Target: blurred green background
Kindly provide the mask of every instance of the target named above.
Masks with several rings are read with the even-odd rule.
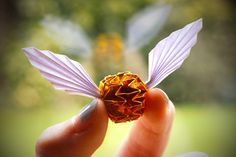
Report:
[[[134,14],[157,3],[161,5],[169,5],[171,9],[169,15],[159,33],[148,44],[144,46],[136,53],[140,55],[143,62],[136,66],[136,63],[128,62],[135,67],[142,66],[145,70],[140,75],[147,72],[147,55],[154,45],[173,31],[182,27],[186,24],[201,17],[204,24],[203,29],[200,33],[197,44],[193,49],[191,54],[184,64],[182,68],[163,81],[159,87],[164,90],[175,104],[177,112],[169,144],[164,156],[171,157],[185,152],[200,151],[208,153],[211,157],[232,157],[236,155],[236,138],[235,134],[236,126],[235,120],[236,106],[236,72],[235,68],[236,50],[236,24],[235,1],[231,0],[172,0],[162,0],[158,1],[150,0],[134,0],[126,1],[106,0],[102,1],[92,0],[88,1],[78,0],[67,1],[63,0],[52,1],[46,0],[0,0],[0,45],[1,49],[0,66],[0,156],[7,157],[27,157],[34,156],[34,145],[41,132],[49,126],[69,118],[78,113],[83,106],[92,100],[81,96],[73,96],[66,93],[54,90],[51,85],[40,76],[39,72],[31,66],[22,52],[20,48],[32,46],[42,49],[49,49],[54,52],[66,54],[81,63],[96,82],[107,74],[124,69],[126,63],[124,62],[126,55],[121,52],[118,66],[105,70],[104,67],[99,67],[99,54],[96,49],[99,44],[101,34],[115,34],[118,44],[127,37],[126,23]],[[54,38],[55,34],[47,32],[41,21],[48,17],[53,17],[68,21],[79,27],[88,39],[91,46],[90,55],[82,54],[72,45]],[[113,156],[131,127],[132,123],[116,124],[109,122],[109,127],[104,143],[93,156]],[[60,30],[68,26],[63,23],[59,25]],[[73,32],[73,27],[68,27],[69,32]]]

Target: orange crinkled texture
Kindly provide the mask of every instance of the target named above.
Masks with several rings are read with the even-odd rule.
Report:
[[[103,100],[107,110],[109,118],[114,122],[117,123],[129,121],[134,120],[140,117],[144,112],[144,107],[145,109],[144,103],[145,95],[147,91],[147,88],[144,82],[135,74],[133,74],[129,72],[122,72],[115,75],[111,75],[107,76],[101,81],[100,82],[99,88],[100,88],[101,97]]]

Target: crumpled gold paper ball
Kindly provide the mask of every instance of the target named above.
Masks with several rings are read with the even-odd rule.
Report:
[[[118,73],[115,75],[111,75],[107,76],[101,81],[99,86],[100,90],[101,96],[105,104],[108,114],[109,118],[114,122],[117,123],[129,121],[134,120],[140,117],[144,112],[145,104],[144,106],[145,95],[147,91],[147,88],[144,82],[135,74],[133,74],[129,72],[121,72],[123,73]]]

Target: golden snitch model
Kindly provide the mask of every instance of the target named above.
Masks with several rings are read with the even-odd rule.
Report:
[[[98,88],[84,69],[81,64],[68,58],[67,56],[53,53],[47,50],[39,50],[35,48],[24,48],[23,50],[32,65],[38,69],[45,79],[52,83],[56,89],[65,91],[70,93],[88,96],[94,98],[99,98],[103,100],[107,110],[109,118],[116,123],[129,121],[137,119],[144,113],[145,105],[145,95],[148,90],[156,86],[169,75],[181,66],[183,62],[188,56],[192,47],[194,46],[197,41],[197,33],[202,29],[202,19],[199,19],[172,33],[166,38],[162,40],[153,48],[149,54],[148,63],[148,79],[145,83],[139,77],[139,76],[130,72],[123,72],[113,75],[106,76],[100,83]]]

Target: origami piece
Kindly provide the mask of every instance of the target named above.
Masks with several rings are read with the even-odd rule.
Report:
[[[53,53],[47,50],[39,50],[35,48],[25,48],[23,49],[31,64],[38,69],[45,79],[52,83],[56,89],[65,91],[70,93],[88,96],[94,98],[99,98],[103,100],[107,110],[109,118],[116,123],[129,121],[137,119],[144,113],[145,105],[145,95],[148,90],[158,85],[169,75],[181,66],[183,62],[188,56],[192,47],[197,43],[197,33],[202,29],[202,19],[199,19],[172,33],[166,38],[160,41],[152,50],[149,54],[148,63],[148,80],[144,82],[135,74],[128,72],[123,72],[113,75],[106,76],[100,83],[98,88],[84,69],[81,64],[68,58],[67,56]]]

